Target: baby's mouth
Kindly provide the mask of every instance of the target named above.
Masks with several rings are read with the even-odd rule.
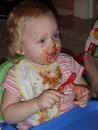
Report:
[[[45,53],[47,62],[50,63],[56,60],[56,59],[60,52],[60,48],[54,48],[50,51],[44,51]]]
[[[54,51],[56,52],[52,52],[48,54],[48,58],[50,59],[55,58],[58,56],[58,52]]]

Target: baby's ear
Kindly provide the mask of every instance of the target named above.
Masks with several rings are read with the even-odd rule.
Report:
[[[19,41],[16,47],[16,53],[20,55],[23,55],[24,57],[24,53],[23,44],[21,41]]]
[[[22,47],[17,47],[16,49],[16,53],[20,55],[24,55],[24,51]]]

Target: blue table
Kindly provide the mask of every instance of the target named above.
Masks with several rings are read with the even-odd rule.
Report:
[[[88,106],[85,108],[80,108],[78,107],[69,112],[66,113],[62,115],[61,116],[54,119],[41,125],[39,125],[35,127],[30,129],[31,130],[98,130],[98,101],[89,101]],[[10,125],[6,125],[6,126],[1,129],[3,130],[17,130],[12,126]]]

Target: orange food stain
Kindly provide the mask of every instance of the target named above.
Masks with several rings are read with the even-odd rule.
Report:
[[[52,53],[57,54],[59,51],[60,53],[61,48],[59,47],[53,46],[55,47],[52,47],[51,55]],[[51,59],[48,58],[49,54],[47,50],[44,50],[43,53],[45,54],[45,58],[47,63],[51,63]]]
[[[59,84],[62,77],[62,75],[61,71],[59,67],[57,67],[55,74],[55,76],[51,76],[51,74],[49,74],[50,72],[47,74],[40,73],[40,76],[43,77],[43,84],[46,85],[44,84],[49,84],[50,88],[55,88],[55,86],[57,86]]]

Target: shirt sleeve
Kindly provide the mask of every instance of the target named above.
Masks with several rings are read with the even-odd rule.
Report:
[[[57,60],[62,66],[63,67],[65,79],[67,80],[72,73],[75,72],[76,74],[76,78],[74,82],[77,83],[77,82],[82,76],[82,72],[83,74],[84,67],[79,64],[73,57],[67,54],[62,53],[58,56]]]
[[[15,81],[15,72],[12,68],[8,73],[5,80],[3,84],[3,87],[16,95],[16,96],[21,97],[20,91],[19,90]]]
[[[84,67],[79,64],[76,60],[72,59],[72,72],[75,72],[76,74],[75,84],[76,83],[78,82],[76,81],[80,81],[80,77],[81,78],[83,73]]]

